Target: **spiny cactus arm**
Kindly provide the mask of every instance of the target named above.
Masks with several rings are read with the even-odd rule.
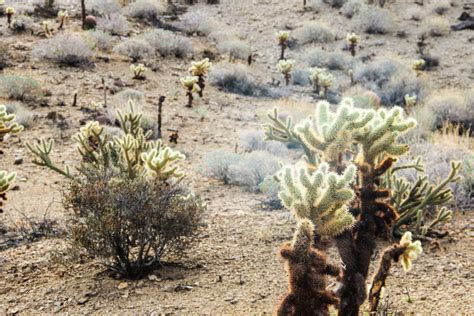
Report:
[[[396,221],[394,229],[398,229],[401,225],[406,224],[413,220],[417,214],[418,210],[423,209],[428,205],[438,205],[444,203],[448,201],[453,198],[452,192],[450,188],[446,188],[448,184],[459,181],[460,177],[459,178],[458,173],[461,167],[461,162],[451,162],[451,170],[448,176],[441,182],[435,186],[434,185],[429,188],[423,200],[417,206],[407,210],[401,214],[400,218]]]
[[[369,297],[370,311],[375,312],[377,311],[381,296],[382,291],[386,284],[386,280],[391,267],[392,261],[397,262],[401,259],[402,266],[406,272],[411,268],[413,262],[422,251],[421,243],[418,241],[413,242],[411,233],[406,232],[402,238],[399,244],[395,244],[386,249],[383,254],[376,273],[374,277],[370,291]]]
[[[177,151],[173,151],[170,147],[165,147],[160,150],[153,148],[150,152],[142,153],[141,157],[144,163],[147,173],[152,176],[156,177],[160,180],[166,180],[172,177],[178,179],[178,180],[184,177],[184,173],[180,170],[177,164],[185,159],[184,155]]]
[[[288,116],[285,123],[279,116],[278,108],[274,108],[273,112],[269,112],[267,116],[271,123],[262,125],[264,129],[265,135],[265,140],[273,140],[282,142],[287,143],[295,143],[301,145],[305,154],[306,158],[310,164],[315,165],[318,163],[317,155],[306,145],[297,133],[295,133],[293,124],[291,116]]]
[[[430,230],[431,230],[437,225],[442,223],[446,223],[452,220],[452,216],[453,212],[452,210],[448,210],[446,207],[442,207],[438,212],[436,217],[432,222],[425,226],[421,227],[420,231],[422,236],[426,236]]]
[[[0,196],[6,193],[10,188],[12,184],[16,177],[16,173],[14,172],[8,173],[7,171],[1,170],[0,171]]]
[[[130,134],[137,137],[141,128],[142,114],[136,112],[134,103],[131,99],[128,102],[129,111],[123,114],[120,110],[117,111],[117,115],[119,119],[120,128],[122,129],[125,134]]]
[[[39,143],[33,144],[27,143],[26,146],[36,157],[33,161],[33,163],[39,166],[46,167],[72,180],[75,180],[75,177],[71,175],[68,167],[66,166],[64,170],[54,164],[50,158],[50,154],[54,146],[54,139],[46,140],[42,139]]]
[[[421,156],[419,156],[411,163],[403,165],[395,166],[391,169],[391,173],[393,173],[401,170],[412,169],[416,170],[418,172],[425,172],[425,167],[422,161],[422,160]]]
[[[23,126],[14,121],[16,117],[14,114],[8,114],[4,105],[0,105],[0,141],[8,134],[16,134],[21,132],[24,128]]]

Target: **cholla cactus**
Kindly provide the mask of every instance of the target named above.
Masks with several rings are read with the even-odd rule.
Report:
[[[53,35],[51,29],[51,23],[48,21],[43,21],[41,24],[45,37],[51,37]]]
[[[4,137],[8,134],[16,134],[21,132],[24,128],[24,127],[16,122],[15,121],[16,116],[13,114],[8,114],[4,105],[0,105],[0,142],[2,141]]]
[[[278,316],[289,315],[329,315],[328,307],[332,304],[336,304],[340,301],[334,294],[326,289],[327,285],[326,275],[336,276],[340,273],[338,267],[327,263],[327,257],[323,252],[318,250],[312,245],[314,228],[312,224],[309,220],[302,220],[299,224],[294,236],[293,242],[283,245],[280,251],[281,256],[287,261],[288,279],[289,286],[288,293],[279,305],[277,313]]]
[[[7,17],[7,22],[9,28],[11,26],[12,18],[16,13],[16,10],[12,7],[8,6],[10,7],[6,7],[5,12],[5,13]]]
[[[277,69],[284,75],[286,85],[288,86],[290,84],[291,74],[292,71],[295,64],[295,61],[293,60],[280,60],[277,65]]]
[[[415,60],[412,65],[412,69],[416,71],[418,77],[425,68],[426,63],[424,59],[417,59],[419,60]]]
[[[412,108],[416,105],[417,101],[417,96],[415,95],[411,96],[408,94],[406,94],[404,98],[406,110],[407,108],[408,110]]]
[[[205,78],[207,75],[212,65],[212,63],[210,63],[209,58],[206,58],[202,60],[197,62],[192,62],[191,66],[189,69],[189,71],[192,76],[196,76],[199,78],[198,83],[200,90],[199,89],[198,94],[202,99],[203,95],[203,92],[205,88]]]
[[[323,76],[326,71],[324,68],[321,68],[315,67],[311,69],[311,72],[309,78],[312,83],[314,91],[319,95],[320,93],[321,84],[319,83],[321,82],[320,77]]]
[[[278,31],[276,35],[278,43],[278,44],[281,48],[280,60],[284,60],[285,58],[285,51],[288,46],[288,42],[290,37],[290,32],[288,31]]]
[[[355,178],[356,168],[352,165],[346,168],[343,174],[339,176],[335,173],[329,172],[329,166],[323,162],[315,171],[313,167],[306,164],[301,164],[294,166],[286,166],[278,175],[282,188],[279,195],[283,203],[294,215],[297,219],[308,219],[313,222],[319,235],[332,237],[340,234],[345,230],[351,227],[355,220],[348,210],[347,206],[355,196],[353,191],[350,186]]]
[[[401,256],[401,261],[404,271],[408,271],[411,270],[413,260],[415,260],[418,256],[418,255],[422,253],[422,248],[421,243],[419,240],[412,242],[412,232],[405,232],[401,239],[399,243],[400,247],[404,248],[404,252]]]
[[[145,164],[145,168],[148,174],[161,180],[165,180],[171,177],[178,179],[184,178],[184,173],[179,169],[179,165],[175,165],[186,158],[184,155],[177,151],[172,150],[171,148],[162,146],[161,142],[159,142],[157,147],[154,148],[148,152],[142,153],[141,158]]]
[[[4,212],[2,208],[3,204],[3,200],[7,200],[6,195],[6,193],[10,188],[17,174],[13,172],[11,173],[6,172],[8,171],[0,170],[0,213]]]
[[[361,39],[357,34],[352,32],[353,33],[348,33],[346,37],[346,42],[348,43],[350,51],[352,56],[355,56],[356,52],[356,48]]]
[[[192,107],[193,97],[193,93],[197,93],[201,90],[198,84],[199,80],[199,77],[195,76],[188,76],[180,79],[181,84],[184,89],[186,90],[186,94],[188,97],[188,103],[186,106],[190,108]]]
[[[143,64],[140,63],[136,65],[132,64],[130,67],[131,72],[132,70],[133,75],[133,79],[138,79],[142,80],[145,79],[144,73],[147,71],[147,67]]]
[[[59,10],[57,17],[57,21],[59,22],[59,26],[58,28],[59,30],[63,29],[64,24],[66,23],[69,18],[69,15],[67,11],[63,10],[61,10],[60,12]]]
[[[334,76],[332,74],[328,73],[322,73],[319,77],[319,82],[324,91],[324,97],[327,99],[329,89],[333,84],[334,80]]]

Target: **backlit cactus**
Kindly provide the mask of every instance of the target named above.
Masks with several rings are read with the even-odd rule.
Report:
[[[198,91],[198,95],[203,98],[203,92],[205,88],[205,79],[212,65],[212,64],[209,60],[209,58],[206,58],[202,60],[197,62],[192,62],[189,71],[192,76],[196,76],[199,78],[198,83],[200,90]]]
[[[59,30],[63,29],[64,25],[67,21],[69,19],[69,15],[67,11],[63,10],[58,11],[57,20],[59,24],[58,30],[59,28]]]
[[[2,205],[3,207],[3,201],[7,199],[6,196],[6,192],[10,189],[12,184],[16,177],[16,173],[14,172],[8,173],[7,171],[1,170],[0,171],[0,213],[3,212]]]
[[[186,94],[188,97],[188,102],[186,106],[190,108],[192,107],[193,97],[193,93],[197,93],[202,90],[201,89],[198,84],[199,80],[199,76],[187,76],[180,79],[180,80],[182,87],[186,90]]]
[[[16,134],[21,132],[24,128],[24,127],[16,122],[15,121],[16,116],[13,114],[8,114],[4,105],[0,105],[0,142],[2,141],[4,137],[8,134]]]
[[[414,61],[412,65],[412,69],[416,71],[418,77],[420,75],[425,68],[426,64],[425,60],[423,59],[418,59]]]
[[[417,101],[417,96],[415,95],[411,96],[408,94],[407,93],[404,97],[405,105],[406,109],[409,110],[411,109],[416,105]]]
[[[9,6],[5,8],[5,13],[7,17],[7,22],[9,28],[11,26],[12,18],[16,13],[16,11],[13,7]]]
[[[294,215],[297,219],[309,219],[314,223],[317,233],[322,236],[336,236],[352,226],[355,220],[348,210],[348,205],[355,196],[353,191],[350,186],[355,179],[356,169],[354,165],[348,166],[342,175],[338,175],[329,171],[329,166],[323,162],[316,170],[306,164],[299,164],[295,166],[287,166],[278,174],[282,189],[279,194],[283,203]]]
[[[141,158],[144,161],[146,170],[148,175],[159,178],[161,180],[165,180],[171,177],[178,179],[182,178],[185,174],[181,171],[180,171],[178,163],[186,158],[184,155],[177,151],[175,151],[168,147],[162,145],[159,140],[156,147],[152,149],[148,152],[142,153]]]
[[[278,31],[276,35],[278,43],[281,49],[280,58],[280,60],[284,60],[285,58],[285,51],[288,46],[288,42],[290,37],[290,32],[288,31]]]
[[[324,72],[326,73],[322,73],[319,77],[319,82],[324,92],[324,96],[327,100],[329,89],[333,84],[335,78],[334,77],[332,74],[328,73]]]
[[[320,93],[321,85],[320,81],[321,83],[320,77],[323,76],[326,71],[324,68],[315,67],[310,70],[311,71],[310,74],[309,78],[312,83],[313,87],[315,93],[319,95]]]
[[[45,37],[49,38],[49,37],[53,36],[53,34],[51,30],[51,23],[48,21],[43,21],[41,24],[43,32]]]
[[[412,232],[405,232],[401,239],[399,243],[400,247],[404,247],[404,251],[401,257],[401,263],[404,271],[411,271],[412,263],[422,252],[422,248],[420,240],[414,241],[412,239]]]
[[[145,78],[144,74],[147,70],[148,68],[143,64],[140,63],[135,65],[133,63],[130,67],[131,72],[132,70],[133,75],[133,79],[143,79]]]
[[[285,84],[288,86],[290,84],[291,74],[293,70],[295,63],[295,61],[293,60],[280,60],[277,65],[277,69],[282,73],[285,79]]]
[[[348,43],[350,52],[352,56],[355,56],[356,52],[356,48],[361,39],[357,34],[352,32],[353,33],[348,33],[346,37],[346,42]]]

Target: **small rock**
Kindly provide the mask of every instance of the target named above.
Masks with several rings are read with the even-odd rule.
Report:
[[[77,304],[79,305],[83,305],[87,302],[89,301],[89,297],[83,297],[79,299],[78,298]]]
[[[120,290],[124,289],[128,287],[128,283],[127,282],[123,282],[119,284],[117,288]]]
[[[14,165],[21,165],[23,162],[23,157],[21,156],[16,156],[14,161]]]

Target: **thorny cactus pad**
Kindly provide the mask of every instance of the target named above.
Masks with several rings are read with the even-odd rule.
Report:
[[[316,170],[305,164],[299,164],[295,166],[285,166],[278,176],[282,187],[280,193],[280,197],[284,205],[299,219],[309,219],[314,223],[317,233],[323,236],[335,236],[339,234],[350,227],[354,222],[353,216],[349,213],[347,205],[351,202],[355,195],[350,186],[355,178],[356,168],[352,165],[347,168],[341,176],[329,171],[329,166],[324,163]]]

